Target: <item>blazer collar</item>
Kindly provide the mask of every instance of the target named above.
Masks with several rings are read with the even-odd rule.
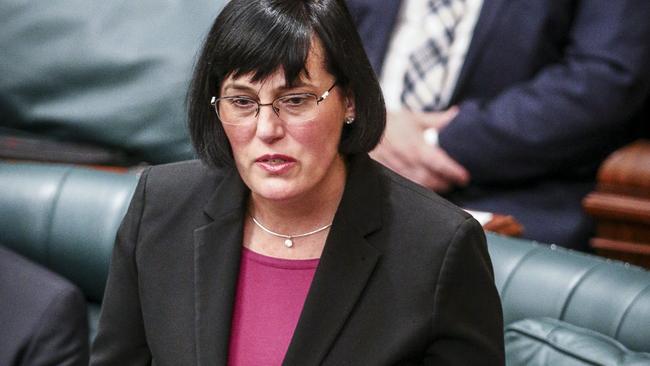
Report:
[[[483,3],[464,62],[456,85],[451,100],[452,104],[457,103],[460,95],[461,95],[466,84],[475,68],[476,63],[480,62],[480,55],[489,38],[490,33],[493,28],[493,25],[499,14],[502,6],[507,0],[483,0]]]
[[[381,227],[381,214],[382,190],[376,164],[365,153],[350,157],[345,189],[316,272],[284,361],[285,365],[319,364],[332,346],[365,287],[380,256],[380,252],[367,241],[367,236]],[[205,213],[214,220],[194,231],[195,301],[195,327],[197,365],[226,364],[231,324],[241,253],[242,232],[248,190],[234,168],[219,185],[205,207]]]
[[[347,182],[340,205],[335,216],[329,235],[290,345],[285,356],[284,365],[313,365],[320,364],[336,340],[367,283],[380,256],[379,251],[368,242],[367,236],[381,227],[381,187],[376,165],[365,153],[350,159]]]
[[[213,221],[194,230],[194,256],[195,340],[195,349],[198,365],[226,365],[231,323],[241,256],[241,245],[243,238],[243,226],[248,189],[241,180],[235,169],[231,169],[218,186],[203,210]]]

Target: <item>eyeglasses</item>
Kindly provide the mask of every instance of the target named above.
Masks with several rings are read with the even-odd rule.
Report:
[[[213,107],[220,121],[225,124],[234,125],[247,125],[256,121],[261,107],[267,106],[271,106],[274,113],[283,121],[288,124],[297,125],[308,123],[316,117],[317,113],[317,106],[322,102],[330,95],[330,91],[336,86],[336,81],[331,87],[320,96],[310,93],[303,93],[289,94],[278,97],[270,103],[261,103],[251,97],[243,96],[212,97],[210,103]]]

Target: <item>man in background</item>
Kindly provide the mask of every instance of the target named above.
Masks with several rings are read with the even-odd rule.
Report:
[[[638,136],[642,122],[647,124],[650,75],[650,3],[631,0],[560,0],[556,1],[470,0],[348,0],[369,57],[381,81],[389,113],[387,129],[383,141],[372,154],[374,158],[409,178],[445,195],[461,207],[512,215],[524,225],[524,237],[584,250],[593,225],[581,207],[581,199],[593,189],[597,168],[609,153]]]
[[[0,366],[44,366],[48,365],[67,366],[87,366],[89,361],[89,341],[87,315],[85,299],[79,290],[67,280],[13,252],[0,245]]]

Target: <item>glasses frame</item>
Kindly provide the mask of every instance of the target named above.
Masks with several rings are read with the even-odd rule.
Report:
[[[225,124],[238,126],[251,124],[253,122],[258,118],[261,107],[271,106],[274,113],[278,118],[286,123],[279,114],[279,109],[273,105],[278,101],[287,97],[307,95],[317,98],[316,103],[317,106],[329,96],[332,89],[338,84],[336,80],[320,97],[312,93],[293,93],[279,96],[270,103],[261,103],[253,98],[246,96],[236,96],[218,97],[212,96],[210,103],[220,121]],[[243,123],[234,123],[224,122],[220,117],[217,105],[220,100],[230,100],[233,99],[246,99],[258,105],[254,116],[251,120],[251,122]]]

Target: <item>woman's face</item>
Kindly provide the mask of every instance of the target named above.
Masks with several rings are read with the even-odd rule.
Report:
[[[243,125],[222,124],[231,146],[237,169],[246,185],[250,188],[254,197],[277,201],[303,199],[307,202],[310,197],[326,198],[330,194],[340,191],[345,180],[345,167],[342,156],[337,152],[345,119],[355,115],[353,98],[348,98],[344,90],[336,85],[324,101],[316,106],[316,114],[308,123],[290,124],[279,118],[269,106],[261,107],[256,121]],[[324,52],[318,41],[314,41],[306,62],[306,67],[309,77],[303,74],[291,89],[285,85],[284,71],[279,70],[263,81],[251,82],[252,74],[244,75],[238,78],[229,77],[222,83],[220,97],[237,96],[245,96],[264,104],[270,103],[279,97],[297,93],[309,93],[321,97],[336,81],[332,75],[326,71],[323,56]]]

